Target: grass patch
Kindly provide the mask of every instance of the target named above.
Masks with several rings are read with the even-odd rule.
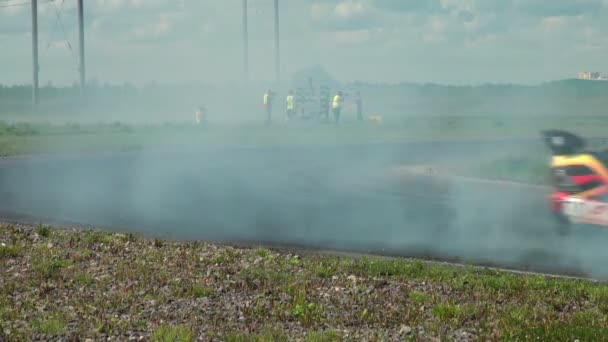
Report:
[[[19,257],[22,253],[22,246],[19,244],[15,244],[7,245],[3,243],[0,243],[0,259],[7,258],[14,258]]]
[[[340,341],[341,339],[341,334],[333,330],[328,330],[330,331],[314,331],[307,334],[306,339],[307,342],[327,342]]]
[[[47,227],[40,224],[37,228],[36,230],[38,235],[39,235],[42,237],[46,238],[50,236],[51,230]]]
[[[187,288],[184,295],[187,297],[200,298],[204,298],[212,296],[214,292],[213,288],[210,287],[199,283],[196,283],[191,285],[191,286]]]
[[[355,274],[363,276],[381,277],[384,276],[399,276],[418,277],[427,274],[427,266],[422,262],[418,261],[412,262],[399,259],[387,259],[377,258],[373,259],[361,258],[356,260],[349,266],[350,270]]]
[[[43,279],[53,279],[58,277],[61,270],[71,265],[69,261],[57,255],[37,255],[32,259],[32,263],[31,265],[33,272]]]
[[[112,236],[110,233],[90,230],[85,233],[84,238],[85,242],[89,245],[102,244],[109,245],[112,241]]]
[[[86,273],[79,273],[75,275],[74,276],[74,280],[76,285],[80,287],[84,286],[88,286],[93,285],[95,281],[93,277],[90,275]]]
[[[414,303],[419,305],[424,304],[430,302],[432,298],[427,294],[421,292],[415,291],[409,293],[409,299]]]
[[[269,257],[271,254],[269,250],[267,249],[261,248],[259,248],[255,250],[255,254],[260,257],[265,258]]]
[[[530,275],[517,275],[500,271],[426,263],[416,260],[374,257],[366,258],[287,254],[260,249],[254,250],[212,245],[164,241],[162,249],[154,247],[154,239],[132,239],[120,234],[63,231],[54,229],[42,243],[20,244],[20,257],[0,263],[0,326],[3,340],[25,340],[37,333],[62,336],[67,340],[74,336],[97,338],[104,334],[118,341],[144,332],[154,341],[189,341],[201,336],[226,341],[274,341],[291,340],[314,341],[357,340],[448,340],[465,332],[470,333],[469,340],[602,340],[608,326],[608,285],[589,281],[557,279]],[[0,230],[1,241],[32,241],[37,239],[38,229],[34,227]],[[95,246],[102,241],[112,241],[107,249]]]
[[[131,125],[119,122],[111,123],[84,125],[77,124],[55,125],[24,123],[7,124],[0,122],[0,155],[112,151],[129,151],[200,146],[213,147],[245,147],[286,145],[299,146],[310,146],[350,144],[409,142],[413,141],[462,140],[485,140],[529,138],[539,138],[539,130],[549,128],[575,128],[578,134],[604,134],[606,124],[594,116],[577,116],[575,120],[570,116],[563,116],[549,121],[544,117],[511,119],[488,116],[469,117],[456,115],[442,115],[435,117],[422,116],[403,118],[394,118],[379,126],[366,122],[345,122],[339,126],[318,124],[312,132],[307,125],[302,126],[298,124],[275,127],[263,127],[259,124],[245,124],[229,125],[215,124],[206,128],[203,135],[199,127],[188,123],[149,125]]]
[[[56,314],[52,314],[47,317],[39,321],[34,322],[33,325],[34,329],[40,333],[44,334],[53,335],[60,335],[64,333],[66,329],[67,323],[66,319],[62,315]]]
[[[155,329],[151,336],[151,340],[155,342],[187,342],[194,341],[194,336],[190,328],[183,325],[177,325],[173,326],[165,324],[162,324]]]

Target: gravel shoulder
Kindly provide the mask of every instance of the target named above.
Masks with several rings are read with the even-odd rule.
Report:
[[[261,248],[240,248],[195,242],[153,240],[130,234],[113,234],[101,231],[2,224],[0,228],[0,324],[0,340],[146,340],[158,341],[175,340],[194,341],[294,340],[319,341],[348,340],[517,340],[602,340],[608,334],[608,285],[589,281],[555,279],[536,275],[518,275],[469,267],[461,268],[427,264],[417,260],[319,255],[298,255]]]

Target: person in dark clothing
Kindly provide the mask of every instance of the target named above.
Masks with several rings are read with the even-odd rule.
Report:
[[[355,99],[356,105],[357,117],[359,121],[361,121],[363,120],[362,111],[362,102],[361,95],[359,91],[357,91]]]

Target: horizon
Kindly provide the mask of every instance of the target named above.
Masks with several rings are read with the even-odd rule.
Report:
[[[389,87],[410,86],[428,86],[451,87],[464,87],[475,88],[487,86],[513,86],[538,87],[554,83],[573,81],[584,83],[604,83],[608,84],[607,80],[587,80],[574,77],[569,78],[552,79],[536,82],[525,83],[503,82],[486,82],[463,84],[448,83],[403,81],[399,82],[384,82],[355,80],[346,82],[338,80],[335,81],[344,86],[360,85],[363,86],[385,86]],[[129,81],[119,81],[111,82],[94,79],[87,79],[87,88],[94,84],[97,87],[120,87],[127,86],[141,89],[154,86],[167,87],[199,87],[222,88],[236,86],[246,87],[255,86],[282,86],[286,84],[292,83],[292,80],[283,80],[278,83],[275,81],[266,82],[262,81],[236,82],[229,82],[222,84],[218,84],[206,83],[202,81],[163,82],[155,81],[151,81],[140,84],[133,83]],[[78,88],[80,85],[75,81],[71,84],[56,84],[53,82],[40,83],[39,89],[50,88],[59,89]],[[8,88],[13,87],[32,88],[32,83],[13,83],[12,84],[0,83],[0,87]]]

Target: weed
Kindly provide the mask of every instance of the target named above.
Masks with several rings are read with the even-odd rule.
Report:
[[[58,276],[60,270],[69,266],[70,262],[56,255],[52,255],[50,258],[38,257],[32,260],[32,270],[37,274],[44,279],[48,279],[55,278]]]
[[[417,261],[412,262],[399,259],[391,259],[369,260],[366,257],[361,259],[357,260],[353,266],[353,271],[360,275],[365,276],[377,277],[382,276],[406,276],[416,278],[420,277],[424,275],[427,267],[424,263]]]
[[[111,234],[105,232],[93,231],[88,231],[85,233],[85,237],[84,239],[85,243],[90,244],[88,245],[99,244],[103,244],[107,245],[111,243],[112,242],[112,238]]]
[[[521,278],[517,276],[509,274],[501,274],[496,276],[492,276],[492,275],[484,277],[484,278],[481,284],[484,288],[490,289],[496,292],[505,292],[509,294],[513,293],[517,293],[523,289],[524,285]]]
[[[329,331],[324,331],[312,332],[308,333],[306,337],[306,342],[325,342],[338,341],[341,339],[341,335],[337,332],[332,330],[327,330]]]
[[[312,302],[307,301],[306,296],[306,288],[301,285],[296,285],[291,288],[291,290],[293,302],[291,310],[291,316],[296,319],[305,327],[309,327],[322,319],[322,311],[320,306]]]
[[[291,257],[289,261],[289,264],[293,266],[300,265],[301,262],[299,258],[297,257]]]
[[[39,224],[36,230],[37,234],[45,238],[49,237],[51,232],[51,230],[47,227],[46,227],[41,224]]]
[[[504,314],[503,318],[503,322],[509,327],[513,327],[523,325],[532,322],[533,312],[527,307],[516,306],[508,309]]]
[[[329,278],[336,274],[338,270],[337,263],[332,260],[324,261],[326,260],[319,260],[312,263],[311,267],[314,275],[323,278]]]
[[[194,341],[193,333],[188,327],[181,325],[170,326],[166,324],[161,325],[156,327],[151,336],[151,340],[157,342],[177,342]]]
[[[443,322],[446,323],[450,320],[457,318],[461,313],[461,308],[459,305],[445,304],[439,304],[433,308],[433,314]]]
[[[198,298],[210,297],[214,293],[213,288],[199,284],[198,284],[191,286],[190,292],[193,297]]]
[[[5,258],[14,258],[19,257],[22,253],[22,248],[20,244],[4,245],[6,244],[2,243],[0,245],[0,259]]]
[[[66,319],[60,315],[54,314],[46,318],[41,321],[35,321],[32,327],[42,334],[57,335],[64,333],[67,325]]]
[[[86,273],[79,273],[74,276],[75,284],[80,287],[92,285],[94,282],[94,278],[90,275]]]
[[[93,253],[88,249],[83,248],[78,250],[72,255],[72,260],[75,262],[80,262],[88,260],[92,257]]]
[[[538,325],[530,326],[515,332],[507,332],[507,340],[546,341],[596,341],[605,340],[606,336],[608,336],[608,328],[597,326],[591,326],[587,324],[583,326],[569,322],[567,323],[561,323],[553,322],[546,325]]]
[[[270,251],[267,249],[261,248],[259,248],[255,250],[255,254],[260,257],[265,258],[266,258],[270,255]]]
[[[154,240],[154,247],[159,248],[161,248],[165,245],[164,244],[163,240],[157,238],[155,239]]]
[[[246,285],[250,287],[257,288],[265,288],[274,284],[288,283],[290,277],[289,273],[274,270],[263,267],[253,267],[244,269],[240,272],[240,276]]]
[[[409,298],[413,303],[421,305],[430,301],[430,296],[424,293],[416,291],[413,291],[409,293]]]

